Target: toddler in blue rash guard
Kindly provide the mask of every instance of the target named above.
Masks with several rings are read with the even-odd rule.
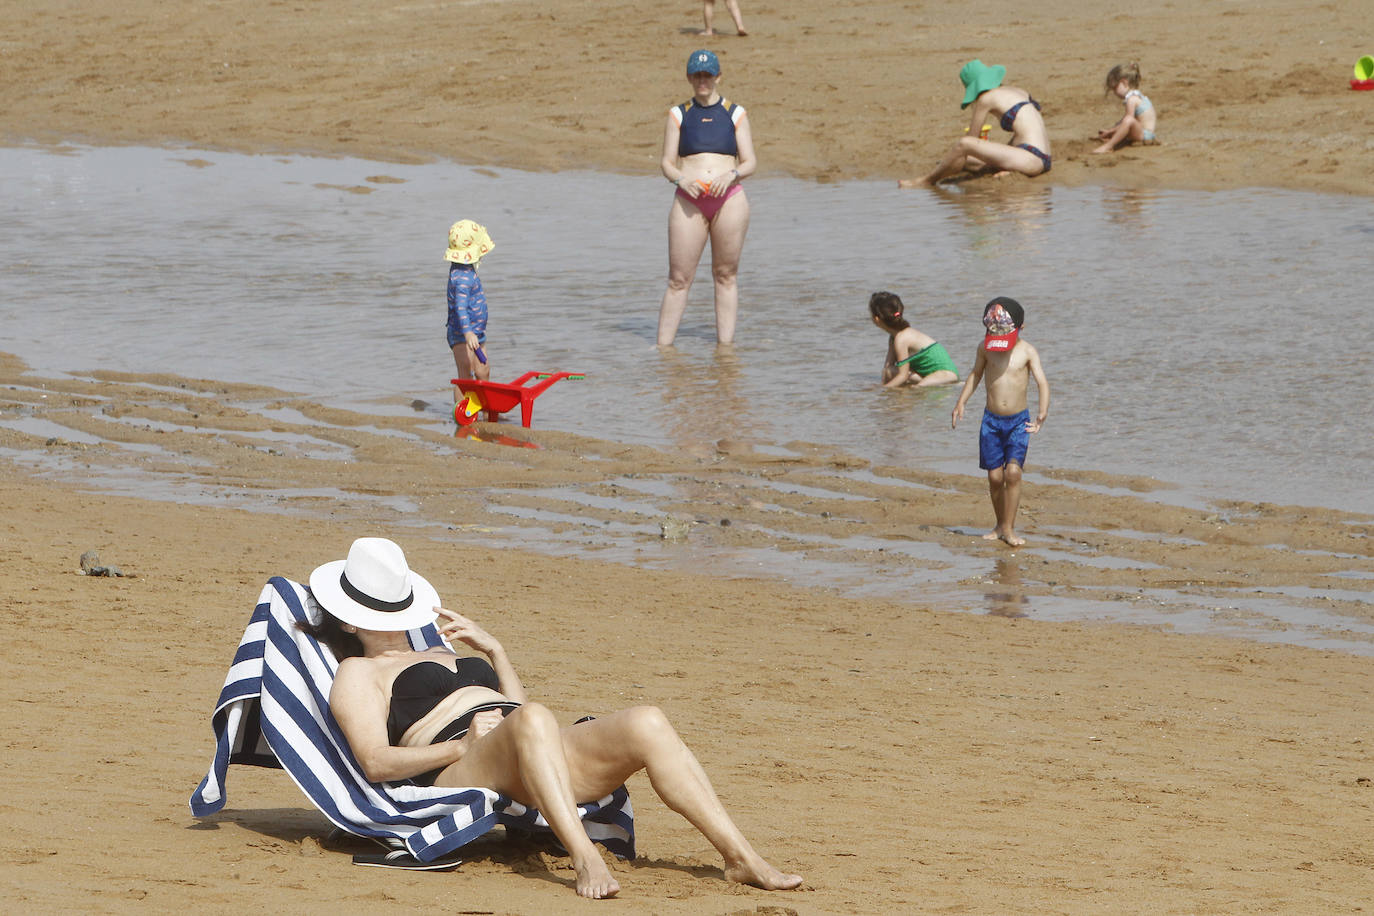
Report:
[[[486,297],[476,270],[481,259],[495,247],[486,229],[472,220],[462,220],[453,224],[449,231],[449,245],[445,258],[450,264],[447,291],[447,340],[453,354],[459,378],[488,380],[490,372],[484,349],[488,312]],[[455,387],[455,399],[459,392]]]

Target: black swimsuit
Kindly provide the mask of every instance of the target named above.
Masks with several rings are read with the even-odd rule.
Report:
[[[459,689],[469,686],[480,686],[499,691],[499,680],[491,665],[484,659],[473,657],[458,657],[455,671],[442,662],[430,660],[418,662],[402,670],[394,680],[387,724],[389,740],[393,746],[399,745],[401,737],[408,729],[431,712],[443,699]],[[480,704],[443,727],[430,744],[457,739],[466,735],[472,719],[478,712],[494,709],[502,710],[503,715],[518,707],[520,703],[504,700]],[[440,767],[409,779],[412,784],[430,786],[444,768]]]
[[[1041,104],[1032,98],[1028,97],[1028,99],[1017,103],[1005,111],[1001,118],[1000,125],[1003,131],[1012,132],[1014,123],[1017,115],[1022,107],[1028,104],[1032,105],[1037,111],[1043,110]]]

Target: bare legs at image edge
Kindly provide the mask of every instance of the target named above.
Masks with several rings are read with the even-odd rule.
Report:
[[[561,730],[546,706],[529,702],[510,713],[500,725],[486,734],[463,758],[440,774],[438,785],[485,785],[539,809],[573,860],[578,895],[593,898],[613,897],[621,888],[588,837],[576,813],[576,799],[602,798],[643,768],[654,791],[668,807],[688,820],[722,854],[726,879],[770,890],[791,889],[803,883],[800,875],[785,874],[763,859],[752,847],[729,816],[699,762],[658,707],[633,707]]]
[[[657,336],[657,346],[670,346],[673,342],[687,304],[688,295],[702,254],[709,240],[711,251],[717,342],[731,345],[734,336],[738,306],[737,273],[750,217],[748,200],[744,193],[739,193],[725,202],[711,223],[695,207],[676,196],[669,216],[669,279],[661,304]]]
[[[704,29],[701,34],[705,36],[712,36],[716,34],[713,27],[714,17],[715,0],[703,0],[703,13]],[[737,34],[741,36],[748,36],[742,20],[742,16],[738,0],[725,0],[726,7],[734,22]]]
[[[1022,546],[1026,541],[1015,534],[1014,526],[1019,506],[1022,469],[1018,463],[1010,462],[1002,467],[988,470],[989,492],[995,515],[996,528],[982,537],[986,540],[1001,540],[1011,546]]]

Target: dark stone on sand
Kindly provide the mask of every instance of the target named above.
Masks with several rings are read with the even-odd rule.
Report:
[[[98,553],[92,549],[83,553],[80,558],[80,566],[84,575],[102,577],[124,577],[124,573],[116,566],[100,564]]]

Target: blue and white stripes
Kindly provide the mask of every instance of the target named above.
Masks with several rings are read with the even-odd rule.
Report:
[[[192,813],[200,818],[219,811],[225,805],[225,780],[229,763],[283,768],[331,823],[360,836],[401,839],[416,858],[427,862],[456,850],[500,824],[548,830],[540,813],[489,789],[376,784],[367,782],[328,708],[328,698],[337,664],[328,648],[295,627],[296,620],[307,621],[308,593],[297,583],[275,576],[264,589],[239,646],[212,717],[217,746],[209,771],[190,799]],[[633,809],[624,786],[605,798],[579,807],[589,836],[623,859],[634,857]],[[444,644],[432,624],[408,633],[412,646],[418,649]]]

